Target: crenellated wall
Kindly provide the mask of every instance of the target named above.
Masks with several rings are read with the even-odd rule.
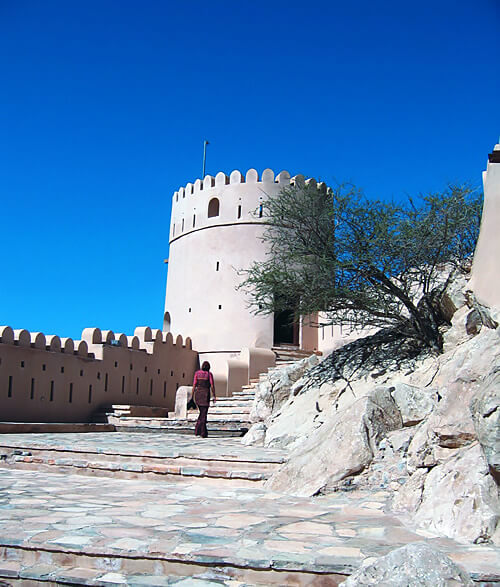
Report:
[[[14,330],[7,326],[0,326],[0,421],[21,422],[86,422],[102,405],[117,404],[149,405],[174,409],[176,388],[191,383],[198,361],[198,355],[192,348],[191,339],[178,336],[175,343],[171,334],[147,327],[136,328],[133,336],[92,328],[83,329],[81,341],[24,330]]]

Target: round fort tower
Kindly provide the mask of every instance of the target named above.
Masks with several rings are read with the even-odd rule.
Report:
[[[222,370],[228,358],[248,347],[272,348],[275,339],[275,319],[271,316],[256,316],[250,312],[245,294],[235,289],[242,279],[237,270],[249,268],[251,262],[265,259],[266,246],[260,239],[265,229],[262,216],[262,205],[266,198],[279,192],[283,187],[304,180],[302,176],[291,177],[285,170],[275,176],[272,170],[266,169],[259,178],[257,171],[250,169],[244,177],[239,171],[233,171],[228,178],[222,171],[214,177],[208,175],[203,179],[179,189],[173,196],[169,239],[170,247],[164,320],[164,330],[192,338],[193,346],[200,354],[200,360],[207,359]]]

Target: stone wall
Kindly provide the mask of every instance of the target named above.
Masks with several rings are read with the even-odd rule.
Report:
[[[57,336],[23,330],[14,330],[4,325],[0,329],[0,387],[1,421],[20,422],[86,422],[103,406],[111,404],[127,404],[157,406],[174,410],[176,388],[191,383],[198,361],[198,354],[192,350],[191,339],[178,336],[174,343],[172,335],[146,327],[136,328],[133,337],[93,328],[83,330],[81,340],[64,339]]]

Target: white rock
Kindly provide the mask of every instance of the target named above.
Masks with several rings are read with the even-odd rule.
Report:
[[[413,514],[413,518],[418,525],[436,534],[448,536],[462,542],[482,542],[497,539],[495,532],[499,519],[500,507],[496,485],[488,471],[488,467],[483,456],[479,445],[476,443],[469,447],[455,450],[452,457],[428,471],[424,468],[418,469],[400,489],[394,498],[393,507],[396,511],[407,511]]]
[[[448,557],[436,549],[425,543],[412,543],[392,551],[386,555],[365,563],[345,581],[340,584],[346,587],[378,586],[389,587],[413,586],[426,587],[450,587],[451,585],[472,587],[474,583],[468,573],[457,565]]]
[[[315,431],[311,432],[304,442],[298,446],[291,454],[288,462],[279,469],[266,483],[267,488],[300,496],[312,496],[327,485],[337,482],[364,469],[371,462],[376,447],[388,431],[402,427],[401,417],[389,391],[385,388],[376,388],[371,394],[353,403],[348,409],[337,412]]]
[[[474,424],[479,442],[482,448],[491,471],[496,479],[497,483],[500,483],[500,367],[494,369],[485,380],[472,399],[470,406]]]
[[[261,446],[263,445],[266,432],[266,425],[262,422],[257,422],[251,426],[247,433],[242,437],[241,442],[245,445],[252,445]]]
[[[403,383],[396,383],[393,387],[391,391],[392,396],[402,416],[403,425],[407,426],[411,426],[425,419],[432,411],[437,403],[437,390],[430,388],[421,388]]]

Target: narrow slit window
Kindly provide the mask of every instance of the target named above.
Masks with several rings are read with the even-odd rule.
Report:
[[[174,238],[175,234],[175,222],[172,227],[172,235]]]
[[[25,366],[25,362],[23,361],[22,360],[20,364],[21,368],[24,368]]]
[[[121,393],[124,394],[125,392],[125,376],[122,376],[122,382]]]
[[[34,399],[35,387],[35,380],[33,377],[31,380],[30,397],[30,399],[32,400]]]
[[[240,205],[238,205],[237,216],[238,219],[242,218],[241,217],[242,210],[242,206]]]
[[[216,264],[216,271],[219,271],[220,265],[219,261],[217,261]]]
[[[51,381],[50,390],[49,401],[52,402],[54,401],[54,382],[53,380]]]
[[[108,373],[106,373],[105,376],[105,380],[104,391],[107,392],[108,390]]]
[[[263,204],[260,204],[259,207],[259,218],[262,218],[263,216]]]
[[[164,381],[163,392],[163,398],[167,398],[166,397],[167,384],[166,381]]]
[[[185,222],[183,217],[181,225],[181,232],[185,231],[184,230],[184,224]]]
[[[136,395],[140,394],[139,393],[139,379],[137,376],[136,383]]]
[[[70,383],[69,386],[69,390],[68,403],[72,403],[73,397],[73,383]]]
[[[194,228],[196,224],[196,214],[193,214],[193,216],[192,227]]]
[[[154,395],[153,394],[153,379],[150,379],[150,396]]]
[[[7,397],[10,398],[12,397],[13,379],[13,377],[11,374],[8,379],[8,392]]]
[[[92,401],[92,384],[89,385],[88,401],[89,405]]]

